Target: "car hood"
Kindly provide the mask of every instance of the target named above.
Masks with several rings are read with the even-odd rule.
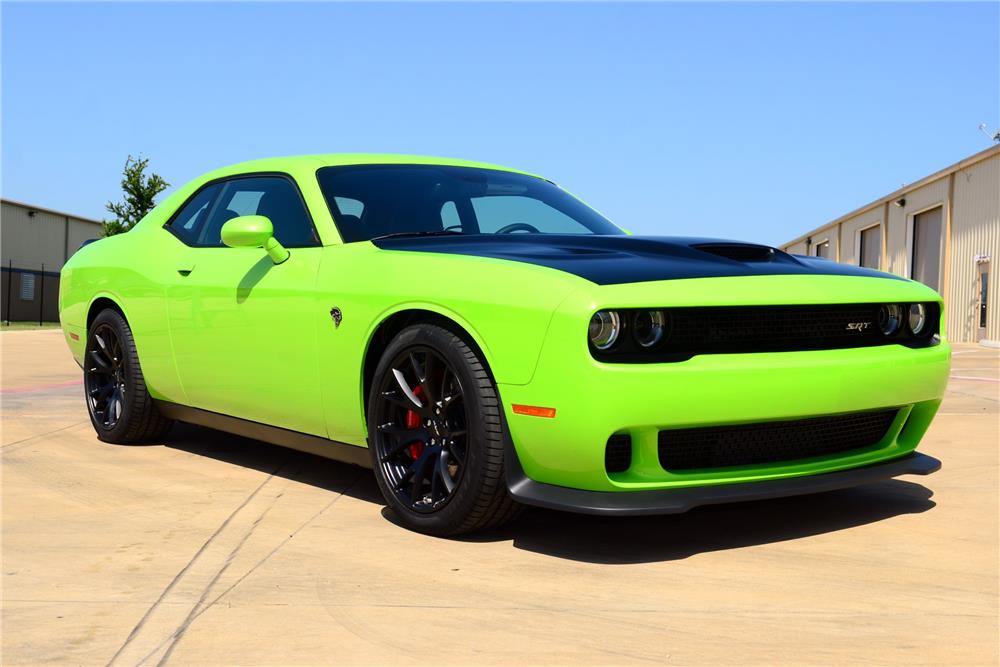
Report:
[[[385,250],[453,254],[492,258],[543,266],[575,275],[600,285],[697,278],[767,275],[841,275],[903,280],[894,275],[823,259],[789,254],[775,248],[756,244],[707,238],[535,234],[515,235],[455,235],[417,237],[392,237],[372,240],[373,245]]]

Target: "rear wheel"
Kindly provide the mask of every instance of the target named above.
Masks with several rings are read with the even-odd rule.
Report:
[[[408,528],[435,535],[453,535],[495,526],[513,518],[519,507],[507,494],[503,465],[503,426],[496,389],[477,354],[460,337],[437,325],[421,324],[404,329],[388,346],[375,372],[368,407],[369,444],[375,476],[385,500]]]
[[[98,314],[89,328],[84,360],[84,387],[89,416],[99,439],[113,443],[129,443],[153,440],[163,436],[173,423],[159,413],[148,392],[140,366],[131,330],[122,315],[115,310],[105,309]]]

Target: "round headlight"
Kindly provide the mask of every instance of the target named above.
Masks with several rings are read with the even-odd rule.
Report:
[[[637,312],[634,317],[632,331],[636,341],[642,348],[649,348],[654,346],[662,340],[665,333],[665,327],[666,319],[662,311],[654,310]]]
[[[880,330],[886,336],[892,336],[898,332],[902,323],[903,309],[901,305],[895,304],[885,304],[880,307],[878,317]]]
[[[909,307],[909,316],[908,320],[910,331],[915,335],[919,335],[925,331],[927,322],[927,310],[924,304],[911,304]]]
[[[588,333],[591,344],[598,350],[606,350],[612,347],[618,340],[621,330],[621,324],[619,314],[614,311],[599,311],[593,315],[590,321],[588,329]]]

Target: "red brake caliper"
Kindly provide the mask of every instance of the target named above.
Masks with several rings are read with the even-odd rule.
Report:
[[[408,410],[405,419],[405,424],[407,429],[416,429],[421,427],[421,420],[419,415],[413,410]],[[415,441],[408,446],[407,450],[411,457],[415,460],[423,453],[425,447],[423,442],[419,441]],[[418,386],[413,392],[416,397],[422,398],[422,387]]]

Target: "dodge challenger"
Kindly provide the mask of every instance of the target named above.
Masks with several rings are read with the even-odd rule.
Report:
[[[766,245],[701,238],[633,236],[546,178],[491,164],[398,155],[341,154],[257,160],[211,172],[179,188],[129,231],[85,245],[65,264],[60,285],[60,319],[67,343],[83,370],[85,402],[98,439],[116,444],[161,440],[174,421],[184,421],[371,468],[385,501],[407,527],[430,534],[451,535],[500,525],[526,504],[593,514],[632,515],[682,512],[699,505],[819,492],[939,469],[939,461],[915,450],[940,405],[950,366],[939,295],[917,282],[882,272],[784,252]]]

